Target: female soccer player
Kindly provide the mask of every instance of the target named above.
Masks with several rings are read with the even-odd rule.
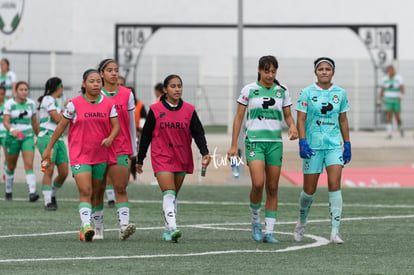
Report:
[[[396,74],[394,66],[388,66],[387,70],[388,76],[384,77],[381,89],[379,103],[383,100],[385,105],[386,115],[386,121],[387,139],[392,139],[392,116],[394,112],[397,124],[397,126],[402,138],[404,136],[404,132],[402,127],[402,123],[400,115],[401,109],[401,101],[404,94],[404,82],[402,77],[398,74]]]
[[[165,221],[165,229],[162,239],[168,241],[177,242],[182,233],[177,228],[176,222],[177,208],[177,195],[183,183],[186,173],[192,174],[194,168],[191,145],[193,137],[199,149],[202,156],[202,162],[208,165],[211,159],[208,149],[203,127],[198,117],[194,106],[187,103],[182,100],[182,79],[177,75],[168,75],[163,84],[165,94],[161,98],[160,102],[151,105],[142,133],[137,160],[137,173],[142,173],[143,162],[151,142],[151,157],[152,167],[157,179],[163,195],[163,210]]]
[[[0,86],[4,86],[6,89],[6,98],[10,98],[14,96],[16,93],[16,85],[17,79],[16,74],[12,71],[10,69],[10,63],[8,59],[4,58],[0,61],[1,74],[0,75]]]
[[[130,209],[128,201],[127,186],[129,179],[129,171],[128,158],[136,158],[136,146],[135,111],[135,104],[134,97],[131,90],[117,84],[119,76],[117,62],[112,59],[104,59],[99,65],[99,70],[103,85],[101,93],[113,103],[117,110],[120,127],[120,132],[113,142],[113,148],[117,157],[117,164],[108,166],[104,181],[107,184],[113,185],[113,189],[115,193],[118,218],[120,224],[119,235],[119,240],[125,240],[135,232],[136,226],[129,222],[130,218]],[[102,189],[97,195],[93,204],[93,217],[96,233],[95,239],[103,239],[103,205],[105,189]]]
[[[81,229],[79,233],[79,239],[82,241],[92,241],[94,236],[95,232],[91,225],[92,200],[98,190],[102,189],[104,175],[107,163],[116,163],[116,157],[111,147],[113,141],[119,132],[120,128],[115,107],[112,101],[101,95],[102,81],[101,77],[98,71],[94,69],[90,69],[84,72],[81,91],[82,95],[76,97],[69,102],[58,125],[53,133],[49,143],[42,155],[43,160],[50,158],[50,154],[53,147],[65,130],[69,124],[69,130],[68,135],[69,157],[71,166],[71,170],[76,182],[79,192],[79,203],[78,208],[81,221]]]
[[[251,177],[252,185],[250,193],[250,206],[252,226],[252,236],[255,241],[262,241],[266,243],[275,243],[279,241],[272,236],[277,216],[277,199],[278,187],[281,170],[283,150],[282,135],[282,112],[285,122],[289,126],[288,135],[291,140],[297,139],[298,135],[294,120],[290,108],[292,104],[289,91],[276,80],[278,61],[274,56],[264,56],[259,59],[258,70],[258,81],[245,86],[242,90],[238,99],[238,108],[234,120],[231,146],[228,152],[228,157],[239,157],[237,140],[241,129],[243,118],[247,109],[246,126],[246,137],[245,142],[246,158]],[[265,222],[265,234],[263,238],[260,217],[264,185],[266,189]]]
[[[34,135],[38,135],[39,130],[36,115],[35,102],[28,97],[29,89],[29,85],[25,82],[21,81],[16,84],[16,96],[6,101],[4,108],[4,113],[3,122],[5,127],[8,132],[6,136],[6,159],[7,163],[6,176],[6,200],[12,200],[12,190],[14,179],[14,174],[20,150],[22,153],[24,164],[24,168],[26,172],[26,179],[29,189],[29,201],[34,202],[38,200],[39,196],[36,192],[36,178],[33,169],[34,152],[35,146]]]
[[[64,90],[61,78],[53,77],[47,80],[45,87],[44,94],[38,98],[38,102],[40,103],[39,108],[40,129],[37,144],[40,154],[42,155],[49,142],[51,137],[62,117],[62,111],[57,101],[62,95]],[[42,190],[44,201],[45,210],[57,210],[56,193],[62,186],[68,174],[68,156],[66,147],[62,137],[60,137],[53,148],[50,166],[44,171],[42,182]],[[58,174],[53,181],[53,186],[52,183],[52,179],[55,165],[57,168]]]
[[[318,82],[305,88],[301,92],[296,106],[297,114],[297,125],[299,133],[299,142],[300,156],[303,160],[303,172],[304,176],[303,189],[300,195],[299,204],[299,219],[294,231],[294,237],[297,242],[303,240],[308,213],[316,190],[319,177],[323,170],[324,165],[328,175],[329,209],[331,217],[331,242],[339,244],[344,243],[339,234],[342,209],[341,179],[342,167],[351,160],[351,147],[347,114],[349,107],[345,90],[333,84],[332,80],[335,70],[335,63],[331,58],[321,57],[314,61],[314,70]],[[343,140],[344,152],[341,146]]]
[[[0,146],[4,149],[2,149],[4,157],[5,159],[6,157],[5,144],[5,139],[7,132],[7,131],[4,126],[3,122],[4,106],[6,96],[6,90],[5,86],[0,85]],[[7,165],[6,159],[4,161],[4,178]]]

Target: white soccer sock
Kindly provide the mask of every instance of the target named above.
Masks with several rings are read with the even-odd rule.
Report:
[[[392,123],[388,123],[387,125],[386,123],[386,129],[388,134],[391,135],[392,133]]]
[[[52,187],[50,186],[42,186],[42,192],[44,199],[44,204],[45,206],[50,203],[51,203],[52,191]]]
[[[107,200],[110,201],[115,201],[115,193],[113,187],[114,186],[107,186],[106,188],[106,192]]]
[[[338,233],[340,225],[342,209],[343,202],[342,197],[341,190],[337,190],[339,191],[329,192],[329,204],[332,228],[331,227],[332,233]]]
[[[96,229],[98,227],[103,227],[103,221],[104,215],[103,206],[101,210],[97,210],[93,211],[92,216],[92,220]]]
[[[130,214],[130,210],[129,203],[125,202],[127,203],[121,203],[117,204],[117,210],[119,223],[121,227],[129,224]]]
[[[166,190],[168,191],[163,192],[163,211],[166,224],[166,228],[168,232],[169,231],[176,229],[176,225],[175,206],[175,191],[171,190]]]
[[[265,217],[265,234],[272,234],[274,229],[274,227],[276,223],[276,219],[274,218],[269,217]]]
[[[91,223],[91,211],[92,213],[91,205],[88,203],[80,203],[78,207],[81,221],[81,225],[82,227],[86,225]]]
[[[5,192],[8,193],[12,193],[14,178],[14,172],[15,171],[11,172],[7,170],[6,171],[5,176],[6,180],[5,185]]]
[[[261,203],[255,204],[250,203],[251,221],[253,223],[260,223],[261,221]]]
[[[32,172],[34,171],[26,171],[26,181],[28,185],[30,195],[31,194],[36,192],[36,178],[34,173]]]

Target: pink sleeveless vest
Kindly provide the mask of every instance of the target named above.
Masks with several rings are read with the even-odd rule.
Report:
[[[112,97],[107,97],[115,106],[118,114],[118,118],[120,125],[120,132],[113,142],[112,145],[117,155],[132,155],[132,146],[130,134],[129,129],[129,123],[128,104],[131,92],[131,90],[123,86],[119,86],[119,89],[116,95]]]
[[[155,127],[152,133],[151,150],[151,156],[152,166],[155,173],[168,171],[169,172],[185,172],[191,174],[193,173],[194,166],[191,146],[192,140],[190,129],[190,123],[195,107],[185,102],[179,111],[171,111],[166,108],[161,101],[150,106],[156,121]]]
[[[113,106],[112,102],[105,97],[99,104],[93,104],[84,99],[82,95],[71,100],[75,108],[77,116],[75,121],[71,121],[68,134],[69,156],[71,166],[79,164],[87,164],[91,165],[105,162],[112,163],[116,163],[116,156],[111,146],[110,148],[101,145],[102,140],[109,136],[111,130],[110,115]]]

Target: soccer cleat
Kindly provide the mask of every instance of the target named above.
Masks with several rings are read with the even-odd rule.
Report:
[[[108,203],[108,207],[110,208],[114,208],[115,206],[115,201],[113,200],[109,200]]]
[[[252,237],[255,241],[259,242],[262,241],[262,231],[261,224],[259,223],[252,223]]]
[[[162,240],[167,241],[172,241],[172,239],[170,231],[164,231],[162,238]]]
[[[344,242],[340,237],[339,233],[332,233],[330,238],[330,242],[336,244],[343,244]]]
[[[135,224],[129,224],[125,226],[121,226],[119,232],[119,239],[121,240],[125,240],[132,235],[136,231],[136,227]]]
[[[56,210],[58,208],[57,205],[56,197],[53,197],[52,195],[51,200],[51,202],[54,206]]]
[[[95,231],[94,240],[100,240],[104,239],[104,230],[103,226],[95,226]]]
[[[47,203],[49,204],[45,205],[45,210],[48,211],[56,211],[57,208],[56,207],[53,203]]]
[[[12,201],[12,193],[5,193],[5,197],[6,201]]]
[[[35,202],[39,199],[39,195],[36,193],[30,193],[29,196],[29,201],[31,202]]]
[[[81,228],[81,229],[79,233],[79,239],[82,241],[88,242],[92,241],[95,233],[94,229],[92,228],[90,224],[88,224]]]
[[[265,234],[263,238],[263,242],[266,243],[276,243],[280,242],[278,240],[274,238],[273,234],[269,233],[271,234]]]
[[[294,237],[295,241],[299,242],[303,240],[304,236],[305,226],[306,228],[306,222],[304,223],[300,223],[302,222],[298,221],[295,228],[294,233]]]
[[[171,241],[175,243],[179,242],[178,241],[178,237],[179,239],[182,235],[181,231],[177,229],[173,229],[175,230],[172,230],[170,234],[171,234]]]

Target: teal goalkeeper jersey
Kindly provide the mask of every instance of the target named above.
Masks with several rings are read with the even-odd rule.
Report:
[[[315,84],[314,84],[303,89],[300,94],[296,107],[296,110],[306,113],[305,134],[307,140],[311,148],[317,150],[340,148],[342,143],[342,138],[339,125],[339,114],[348,111],[349,107],[347,97],[345,90],[333,84],[328,90],[324,90]]]
[[[291,97],[287,88],[285,89],[276,84],[269,89],[262,86],[257,82],[255,82],[244,86],[237,101],[240,104],[247,106],[246,122],[245,125],[247,138],[252,142],[282,142],[282,137],[281,133],[283,118],[283,108],[292,105]]]

